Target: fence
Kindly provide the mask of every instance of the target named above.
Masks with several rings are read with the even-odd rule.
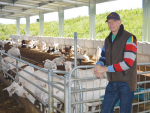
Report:
[[[42,102],[44,101],[39,98],[29,89],[25,87],[26,90],[31,93],[34,98],[39,99],[37,100],[43,104],[43,106],[50,108],[49,109],[49,113],[51,113],[56,110],[60,112],[61,113],[73,113],[71,112],[80,113],[84,112],[89,113],[94,112],[98,112],[100,111],[103,99],[104,91],[108,81],[106,80],[108,79],[104,78],[101,81],[95,77],[93,68],[95,66],[93,65],[76,66],[70,73],[64,72],[66,71],[52,70],[45,70],[36,66],[32,64],[15,57],[9,55],[5,53],[1,52],[1,53],[11,57],[16,60],[16,66],[15,64],[10,62],[5,59],[8,63],[16,67],[16,70],[20,69],[34,77],[35,77],[48,84],[49,86],[48,91],[45,90],[40,87],[36,84],[35,84],[30,80],[24,77],[18,73],[11,69],[10,70],[17,74],[16,75],[21,77],[36,87],[47,93],[49,97],[49,99],[48,103]],[[137,75],[138,79],[138,86],[137,90],[134,95],[134,102],[132,105],[132,112],[130,113],[135,113],[140,112],[138,113],[150,112],[149,106],[150,100],[150,90],[146,88],[149,86],[146,84],[150,83],[150,80],[147,80],[147,77],[150,72],[146,70],[146,69],[148,65],[149,67],[150,63],[138,63],[138,71],[139,71]],[[46,74],[48,78],[48,82],[43,79],[17,66],[18,62],[22,62],[39,70]],[[10,74],[3,70],[4,67],[10,68],[6,65],[2,64],[2,60],[4,60],[4,58],[0,57],[1,59],[1,67],[0,69],[13,79],[13,80],[17,82],[19,81],[10,75]],[[114,112],[118,113],[118,108],[119,108],[118,104],[116,104]],[[63,106],[61,110],[57,106],[57,104],[64,104],[64,108]],[[56,88],[57,90],[62,95],[53,95],[56,94]],[[144,81],[140,79],[142,75],[145,78]],[[65,77],[57,75],[59,74],[63,74],[64,76]],[[143,65],[145,70],[141,69]],[[143,85],[143,87],[142,88],[139,86]],[[57,80],[55,79],[59,79],[59,81]],[[143,106],[142,108],[141,110],[141,106]],[[89,108],[92,107],[91,109]]]
[[[49,102],[47,103],[45,102],[35,95],[35,94],[36,93],[29,89],[32,87],[29,87],[28,88],[25,86],[24,85],[24,89],[30,93],[33,97],[41,103],[42,103],[43,106],[48,107],[51,109],[49,110],[53,110],[53,107],[54,108],[59,111],[61,110],[57,109],[57,106],[52,105],[53,101],[53,97],[56,97],[57,100],[60,100],[56,102],[58,103],[62,103],[64,100],[60,99],[62,98],[57,97],[54,95],[52,95],[52,86],[50,84],[54,83],[53,84],[53,87],[55,87],[60,90],[64,92],[64,90],[61,86],[60,88],[60,85],[66,86],[61,82],[53,80],[52,82],[53,78],[53,77],[60,79],[62,80],[60,81],[64,81],[65,80],[64,77],[59,76],[54,73],[60,74],[58,73],[64,74],[68,73],[67,72],[56,70],[55,73],[51,70],[45,69],[43,69],[32,64],[20,59],[7,54],[1,51],[0,52],[0,62],[1,60],[0,65],[0,70],[2,71],[13,80],[13,81],[18,82],[19,77],[20,77],[26,80],[30,85],[31,86],[31,84],[37,88],[38,88],[47,94]],[[21,62],[24,63],[24,64],[32,67],[37,69],[37,70],[42,72],[42,76],[40,77],[36,75],[35,74],[35,73],[28,72],[28,71],[24,69],[17,65]],[[30,77],[31,76],[36,78],[39,79],[41,81],[42,81],[48,85],[48,90],[46,90],[38,86],[38,84],[35,84],[33,81],[33,79],[29,79]],[[10,59],[10,56],[13,60],[13,63],[7,60],[5,56],[5,58],[2,57],[2,54],[7,55]],[[18,68],[19,69],[27,74],[31,75],[26,77],[22,75],[18,72]],[[15,78],[6,71],[11,70],[14,74],[15,72],[16,76]],[[46,75],[46,78],[48,78],[48,81],[45,80],[41,77],[44,75]]]
[[[18,78],[21,77],[31,84],[38,88],[47,94],[46,96],[48,96],[48,101],[45,102],[34,94],[35,93],[31,91],[27,88],[24,88],[29,92],[30,92],[32,96],[42,103],[45,107],[49,108],[49,113],[53,113],[53,111],[58,111],[61,113],[72,113],[70,112],[79,113],[84,113],[82,112],[89,113],[98,112],[100,111],[106,86],[108,82],[106,78],[103,78],[102,81],[101,81],[95,77],[93,68],[94,66],[95,65],[77,66],[76,63],[76,58],[75,61],[75,68],[72,69],[70,73],[64,72],[66,71],[54,70],[46,70],[38,67],[32,64],[15,57],[12,56],[0,51],[1,55],[0,59],[1,61],[1,70],[15,81],[18,82]],[[150,82],[150,80],[147,81],[147,77],[150,72],[146,70],[146,69],[148,65],[149,67],[150,63],[138,63],[138,71],[139,71],[137,75],[138,79],[138,87],[136,93],[135,91],[134,101],[132,105],[132,109],[131,113],[135,113],[140,112],[138,113],[150,112],[149,104],[150,100],[149,99],[150,91],[147,86]],[[34,73],[31,73],[18,66],[18,62],[22,62],[39,70],[48,78],[48,81],[45,80],[38,76]],[[40,87],[32,81],[24,77],[20,74],[18,73],[18,69],[20,69],[31,76],[37,78],[41,81],[42,81],[48,85],[48,89],[46,90]],[[2,54],[4,54],[16,60],[15,63],[10,62],[3,58],[2,59]],[[14,72],[18,77],[14,78],[8,73],[7,72],[8,69]],[[117,103],[115,107],[115,108],[114,112],[118,113],[119,103]],[[16,66],[16,71],[13,70],[8,67],[12,64],[15,68]],[[62,109],[57,108],[57,104],[64,105],[64,107],[59,107]],[[144,71],[141,70],[142,66],[146,66]],[[75,38],[74,42],[77,46],[77,40]],[[144,75],[145,79],[141,81],[141,77],[143,77]],[[4,60],[8,63],[2,63],[2,60]],[[65,76],[59,76],[59,74],[63,74]],[[75,59],[76,57],[76,52],[75,53]],[[75,51],[76,49],[76,45],[75,47]],[[143,106],[142,108],[141,110],[141,106]],[[91,109],[89,108],[92,107]]]

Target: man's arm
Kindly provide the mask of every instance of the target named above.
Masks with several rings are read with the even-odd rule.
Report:
[[[124,71],[131,68],[136,58],[137,47],[137,43],[136,39],[132,36],[130,37],[129,38],[126,44],[124,54],[124,60],[123,61],[116,64],[115,64],[108,66],[108,71],[111,72],[119,72]]]
[[[130,37],[129,37],[128,41],[127,41],[124,53],[124,59],[123,61],[116,64],[111,65],[107,67],[102,66],[104,65],[99,65],[99,64],[95,66],[94,71],[95,75],[101,79],[105,72],[117,72],[124,71],[132,67],[133,64],[136,58],[137,47],[137,43],[136,39],[132,36]],[[105,61],[106,63],[106,58]]]
[[[94,72],[97,78],[98,76],[101,80],[103,75],[104,76],[105,76],[104,72],[101,71],[101,69],[106,72],[108,71],[108,68],[103,66],[107,65],[106,64],[105,51],[105,44],[102,49],[101,56],[99,59],[99,60],[96,64],[95,69],[94,67]],[[105,69],[104,70],[104,68],[105,68]]]
[[[102,66],[105,66],[106,64],[105,51],[105,44],[102,49],[101,56],[99,59],[99,60],[96,64],[96,65],[99,64]]]

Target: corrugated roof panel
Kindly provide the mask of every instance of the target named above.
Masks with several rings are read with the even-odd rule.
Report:
[[[32,16],[40,14],[38,13],[40,12],[47,13],[59,11],[57,10],[62,7],[65,9],[63,10],[72,8],[76,7],[87,6],[89,6],[89,1],[91,0],[0,0],[0,6],[1,10],[0,11],[2,15],[7,14],[5,15],[9,14],[13,14],[10,16],[0,16],[0,18],[6,18],[8,17],[14,19],[16,15],[16,18],[18,18],[18,16],[25,17],[28,15]],[[113,0],[96,0],[96,3],[106,2],[111,1],[115,1]],[[2,12],[3,10],[3,14]]]

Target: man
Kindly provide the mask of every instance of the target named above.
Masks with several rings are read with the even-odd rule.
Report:
[[[106,37],[105,42],[102,51],[101,56],[94,69],[94,71],[95,75],[101,79],[105,72],[107,72],[107,76],[109,82],[106,88],[103,104],[102,106],[101,113],[113,113],[114,106],[115,106],[118,101],[119,101],[120,108],[120,112],[118,113],[130,113],[131,111],[132,104],[134,93],[137,87],[137,65],[136,56],[137,46],[136,37],[132,34],[123,29],[125,28],[124,27],[121,23],[120,17],[117,13],[113,12],[107,16],[107,20],[106,21],[108,24],[109,30],[111,31],[107,38]]]

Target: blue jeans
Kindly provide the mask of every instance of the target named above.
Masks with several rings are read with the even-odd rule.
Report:
[[[109,82],[106,88],[104,99],[102,106],[101,113],[113,113],[114,107],[118,101],[119,100],[120,109],[119,113],[130,113],[131,111],[132,104],[134,95],[134,92],[131,92],[127,83],[125,82]]]

